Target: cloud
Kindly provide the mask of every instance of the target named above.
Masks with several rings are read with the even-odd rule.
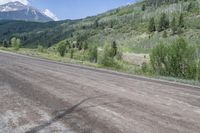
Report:
[[[13,2],[18,1],[26,5],[29,3],[28,0],[0,0],[0,5],[10,2]]]
[[[50,11],[49,9],[45,9],[43,12],[45,15],[51,18],[56,21],[58,20],[58,19],[55,14]]]

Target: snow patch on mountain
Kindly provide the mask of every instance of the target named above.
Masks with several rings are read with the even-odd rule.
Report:
[[[58,20],[58,19],[51,11],[47,9],[43,12],[35,8],[28,5],[25,5],[17,1],[16,2],[12,2],[4,4],[5,5],[0,5],[0,20],[4,19],[17,20],[35,21],[49,21]]]
[[[57,16],[48,9],[45,9],[43,12],[45,15],[51,18],[55,21],[59,20],[58,19]]]
[[[27,6],[19,2],[12,2],[2,5],[0,5],[0,12],[5,12],[14,11],[23,10],[27,8]]]

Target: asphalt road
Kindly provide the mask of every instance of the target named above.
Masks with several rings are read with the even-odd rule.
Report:
[[[0,133],[69,133],[146,133],[200,133],[200,88],[167,82],[163,81],[153,80],[145,78],[107,71],[99,69],[91,69],[86,67],[63,64],[7,53],[0,52]]]

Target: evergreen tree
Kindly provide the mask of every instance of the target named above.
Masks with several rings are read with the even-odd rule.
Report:
[[[149,22],[148,30],[149,32],[153,32],[157,30],[156,29],[154,18],[152,17]]]
[[[168,28],[169,28],[169,19],[165,13],[162,13],[160,18],[158,30],[159,32],[164,30]]]
[[[82,50],[82,46],[83,44],[84,43],[80,42],[78,44],[78,50]]]
[[[179,19],[178,25],[180,28],[184,28],[184,17],[182,13],[181,12]]]
[[[171,25],[172,35],[175,35],[177,31],[176,20],[174,16],[171,22]]]
[[[73,59],[74,55],[74,48],[71,48],[70,51],[70,58]]]
[[[145,11],[146,9],[146,5],[144,3],[142,6],[142,11]]]
[[[94,22],[94,27],[97,28],[99,27],[99,19],[97,18]]]
[[[116,56],[117,52],[117,48],[118,50],[116,41],[113,41],[112,45],[111,46],[111,55],[112,57]]]
[[[192,10],[193,6],[192,2],[190,2],[190,4],[188,6],[187,11],[190,12]]]
[[[169,4],[176,3],[179,1],[177,0],[146,0],[146,3],[149,5],[157,7],[161,5],[162,4]],[[187,0],[185,0],[185,1],[186,1]]]
[[[3,42],[3,47],[8,48],[9,44],[5,39]]]
[[[86,41],[83,46],[83,49],[86,50],[88,49],[88,43]]]
[[[69,41],[67,39],[66,44],[66,53],[68,53],[70,48],[71,48],[71,45]]]

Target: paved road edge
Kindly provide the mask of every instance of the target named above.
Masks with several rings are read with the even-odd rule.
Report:
[[[6,54],[20,56],[25,58],[34,59],[32,60],[37,60],[45,62],[59,64],[59,65],[63,65],[71,67],[79,68],[80,69],[91,70],[97,72],[109,74],[113,75],[120,76],[124,77],[129,78],[140,80],[151,82],[167,85],[172,86],[186,88],[199,89],[200,91],[200,86],[196,86],[182,83],[178,82],[171,81],[158,79],[154,78],[152,78],[141,76],[119,72],[113,70],[109,70],[100,68],[95,68],[87,66],[75,64],[65,63],[51,60],[45,59],[44,59],[37,57],[29,56],[21,54],[11,52],[0,50],[1,53],[5,53]]]

